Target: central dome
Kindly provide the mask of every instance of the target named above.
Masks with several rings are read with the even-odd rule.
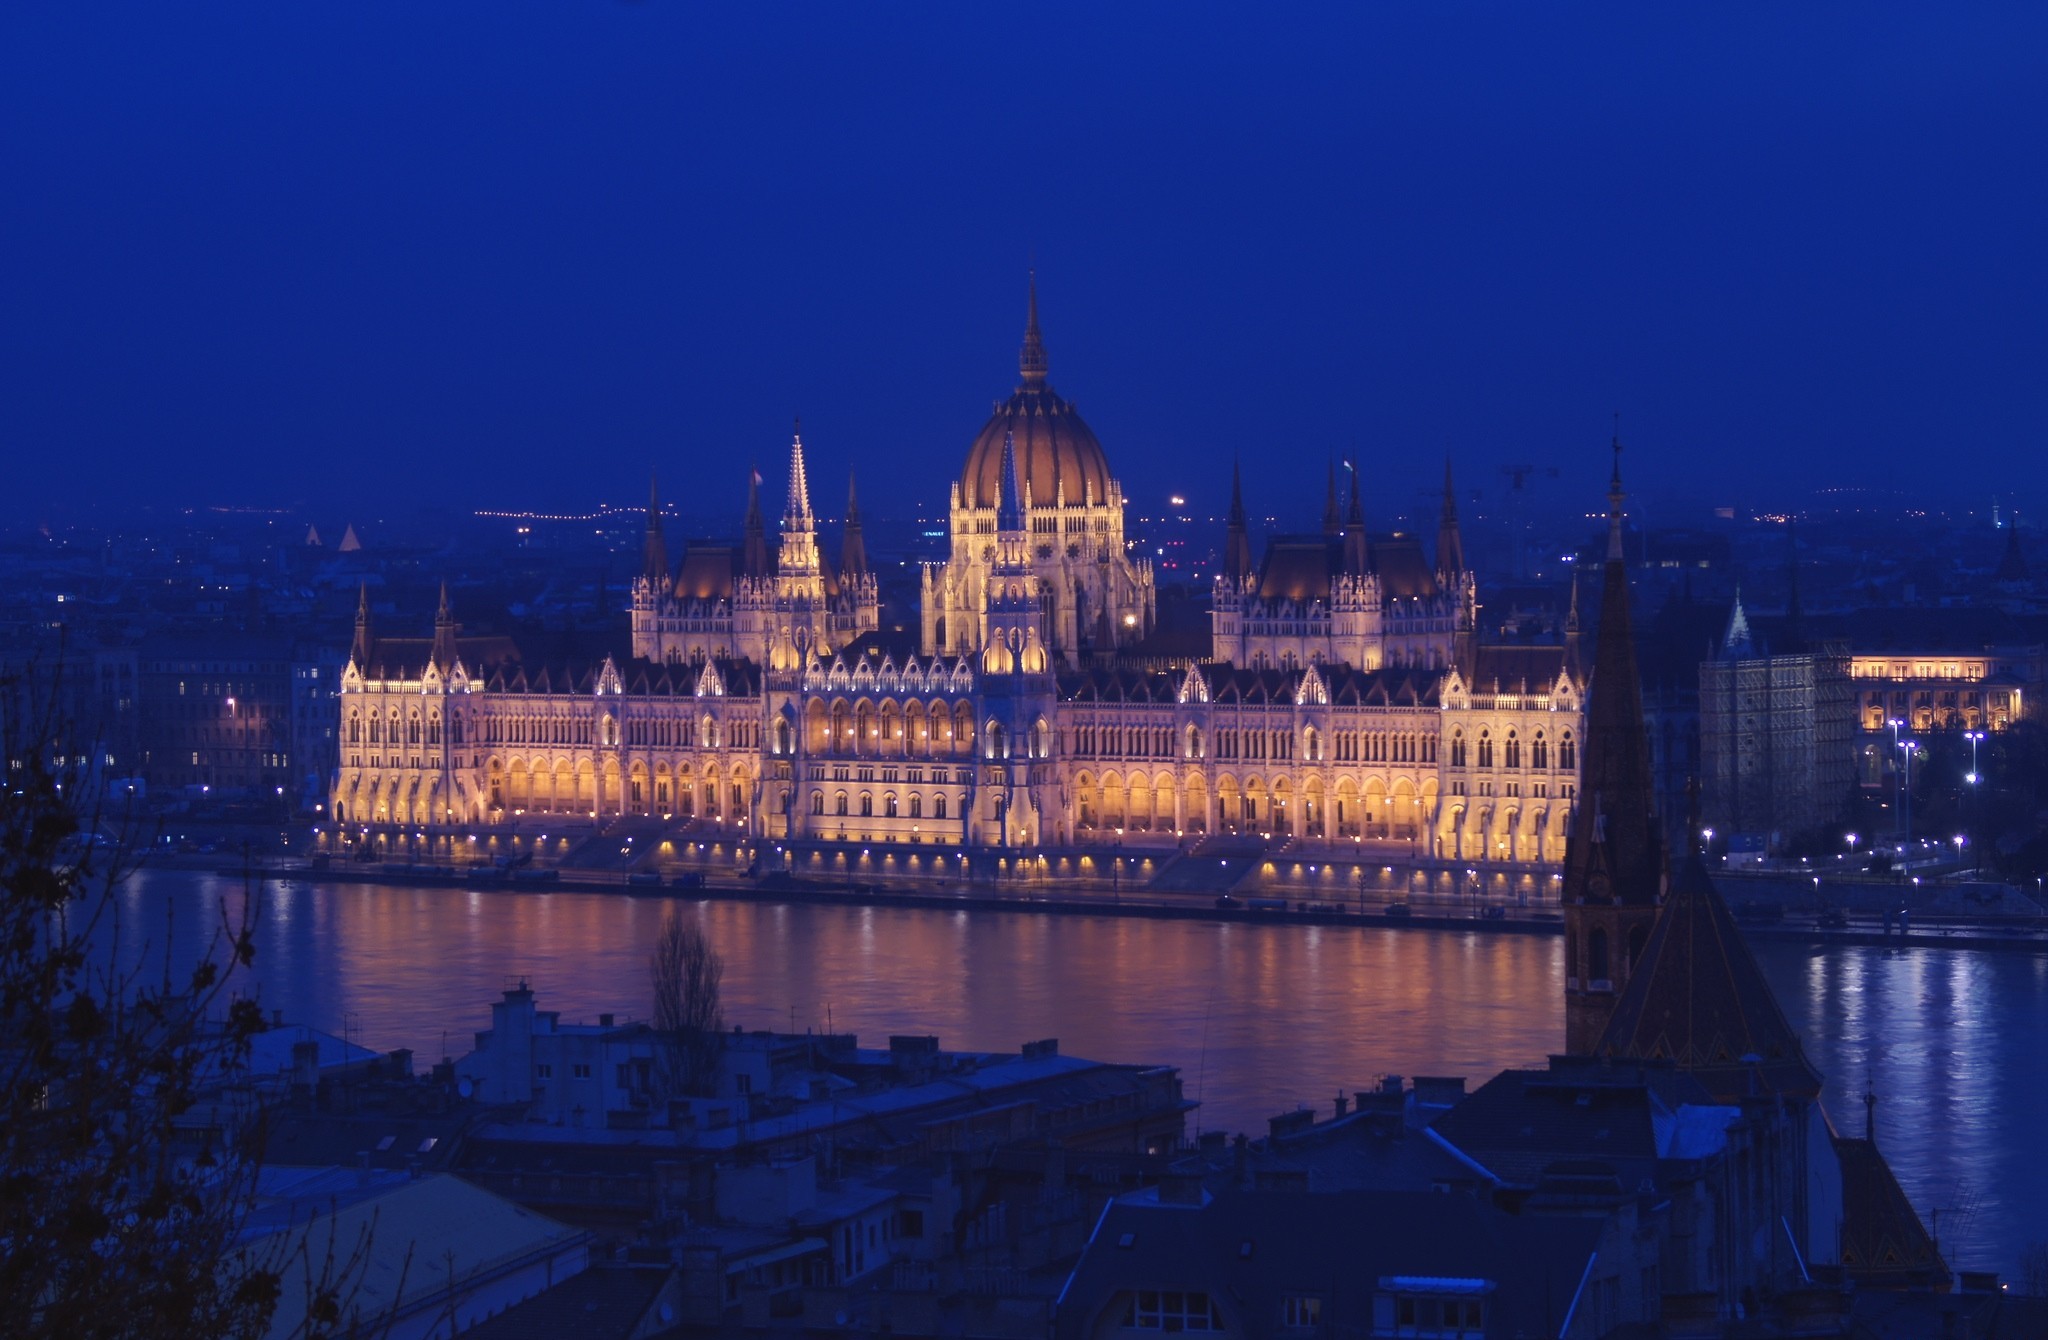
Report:
[[[1034,282],[1021,361],[1021,382],[1013,396],[998,405],[969,450],[961,480],[963,505],[972,508],[997,507],[1002,470],[1003,445],[1007,434],[1014,442],[1018,474],[1034,507],[1051,506],[1061,496],[1071,506],[1087,501],[1100,505],[1108,498],[1111,478],[1100,442],[1071,405],[1055,393],[1046,382],[1046,357],[1038,325]]]

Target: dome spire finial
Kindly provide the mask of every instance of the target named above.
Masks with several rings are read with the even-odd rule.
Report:
[[[1020,371],[1024,385],[1031,386],[1044,384],[1047,372],[1047,358],[1040,330],[1036,295],[1035,268],[1029,271],[1027,328],[1020,356]]]

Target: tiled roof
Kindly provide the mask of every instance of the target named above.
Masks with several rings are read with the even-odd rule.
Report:
[[[1731,914],[1695,854],[1675,879],[1596,1049],[1599,1054],[1654,1061],[1668,1060],[1695,1077],[1719,1102],[1732,1102],[1765,1092],[1817,1096],[1821,1085]]]

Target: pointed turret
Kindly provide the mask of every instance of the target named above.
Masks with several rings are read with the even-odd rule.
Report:
[[[1041,386],[1046,382],[1048,365],[1046,352],[1040,330],[1039,323],[1034,269],[1030,272],[1029,285],[1027,328],[1020,354],[1020,370],[1022,386],[1028,388]]]
[[[1660,826],[1655,815],[1652,769],[1630,613],[1627,575],[1618,544],[1622,500],[1618,436],[1610,492],[1610,555],[1605,565],[1601,611],[1590,683],[1578,790],[1570,821],[1561,894],[1567,917],[1567,1051],[1583,1054],[1597,1043],[1617,993],[1626,983],[1663,893],[1666,865]]]
[[[1456,505],[1456,496],[1451,459],[1447,453],[1446,458],[1437,552],[1437,565],[1440,572],[1446,576],[1466,571]]]
[[[798,418],[793,426],[788,483],[788,493],[783,521],[784,530],[799,529],[814,529],[814,520],[808,494],[807,473]]]
[[[1576,675],[1581,670],[1581,621],[1579,605],[1579,580],[1578,573],[1575,568],[1571,577],[1569,603],[1564,626],[1565,665]]]
[[[808,493],[807,472],[799,421],[793,430],[790,458],[787,501],[781,524],[781,538],[777,571],[780,578],[822,576],[823,566],[817,544],[816,523]]]
[[[369,604],[367,598],[367,584],[362,582],[359,586],[359,602],[355,622],[355,629],[351,652],[351,659],[360,671],[367,675],[370,668],[372,647]]]
[[[1729,622],[1722,638],[1721,657],[1727,660],[1737,660],[1751,658],[1756,654],[1755,640],[1742,601],[1739,584],[1735,589]]]
[[[1228,517],[1226,541],[1223,557],[1223,574],[1234,580],[1240,580],[1253,570],[1253,561],[1248,535],[1247,520],[1242,499],[1240,464],[1233,458],[1231,499]]]
[[[744,576],[757,578],[771,575],[772,569],[765,537],[765,525],[760,505],[759,488],[762,478],[759,468],[749,465],[748,502],[744,526],[742,565]]]
[[[654,472],[650,471],[650,493],[643,560],[644,574],[657,596],[666,592],[668,580],[668,561],[658,500],[658,485]]]
[[[1323,521],[1323,529],[1326,536],[1335,537],[1341,533],[1342,523],[1338,500],[1334,459],[1328,465],[1328,474],[1326,488],[1326,503]]]
[[[454,618],[447,583],[443,581],[440,588],[440,597],[435,622],[435,630],[431,658],[434,664],[444,672],[451,670],[458,660],[457,639],[459,630]]]
[[[868,570],[862,528],[854,482],[850,474],[847,512],[842,550],[842,571],[849,573],[860,573]]]
[[[1348,506],[1344,523],[1344,557],[1343,570],[1348,574],[1359,577],[1371,571],[1370,547],[1364,519],[1356,465],[1352,462],[1346,462],[1350,474]]]

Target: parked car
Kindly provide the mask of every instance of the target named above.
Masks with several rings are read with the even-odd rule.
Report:
[[[1412,915],[1410,907],[1404,903],[1394,903],[1386,907],[1384,914],[1388,919],[1403,920],[1409,919]]]

